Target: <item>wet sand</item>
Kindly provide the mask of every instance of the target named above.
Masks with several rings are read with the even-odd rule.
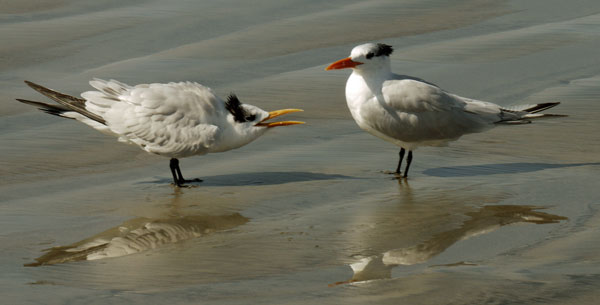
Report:
[[[146,304],[251,304],[393,304],[594,304],[600,284],[600,226],[598,177],[600,172],[600,55],[600,4],[595,1],[483,1],[278,1],[206,3],[102,0],[7,4],[0,11],[0,36],[5,43],[0,51],[0,155],[0,295],[6,304]],[[14,98],[42,99],[21,82],[26,79],[74,94],[90,89],[87,82],[91,77],[114,78],[129,83],[193,80],[211,87],[222,96],[234,91],[244,102],[266,109],[297,107],[306,111],[289,116],[309,124],[276,129],[240,150],[180,160],[184,175],[205,180],[193,188],[175,189],[172,185],[167,160],[116,141],[76,122],[53,117],[16,102]],[[393,71],[423,78],[451,92],[504,105],[562,101],[552,112],[570,116],[521,126],[501,126],[482,134],[468,135],[448,147],[417,149],[409,180],[398,180],[382,172],[396,168],[398,149],[360,130],[349,116],[343,93],[348,71],[323,71],[326,64],[346,56],[355,44],[377,40],[394,46]]]

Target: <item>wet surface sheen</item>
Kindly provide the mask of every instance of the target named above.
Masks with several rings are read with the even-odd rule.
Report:
[[[497,1],[475,0],[439,1],[219,1],[147,1],[124,2],[106,1],[21,1],[0,9],[0,37],[6,46],[0,51],[0,131],[0,296],[6,304],[531,304],[595,304],[600,280],[600,232],[598,176],[600,172],[600,56],[600,4],[596,1]],[[179,190],[172,187],[167,160],[123,144],[76,122],[53,117],[16,102],[13,98],[42,99],[21,82],[26,79],[74,94],[90,89],[86,81],[93,77],[114,78],[127,83],[191,80],[212,87],[222,97],[234,91],[242,101],[265,109],[302,108],[305,112],[289,116],[308,124],[276,129],[240,150],[180,160],[184,176],[205,180]],[[416,151],[408,181],[384,173],[396,167],[398,148],[360,131],[351,118],[344,101],[344,85],[350,71],[324,71],[324,66],[347,55],[353,46],[370,40],[394,45],[393,71],[425,79],[459,95],[507,105],[562,101],[552,112],[569,116],[520,126],[500,126],[488,132],[466,136],[444,148],[422,148]]]

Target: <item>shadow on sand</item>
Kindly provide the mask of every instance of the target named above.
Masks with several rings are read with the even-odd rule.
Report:
[[[255,172],[253,173],[242,173],[232,174],[201,177],[204,181],[200,183],[190,183],[191,186],[237,186],[260,185],[274,185],[297,182],[343,179],[356,179],[353,177],[334,174],[327,174],[307,172]],[[168,184],[172,182],[172,180],[168,178],[159,178],[161,179],[150,181],[146,181],[138,182],[141,184]]]
[[[443,167],[428,169],[422,172],[426,175],[438,177],[464,177],[488,175],[503,174],[512,174],[533,172],[548,169],[582,166],[595,165],[600,165],[600,163],[580,163],[562,164],[540,163],[503,163],[499,164],[492,164],[474,165],[450,167]]]

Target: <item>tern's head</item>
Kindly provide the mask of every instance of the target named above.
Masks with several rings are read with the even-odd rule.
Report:
[[[305,122],[295,121],[289,121],[267,122],[269,120],[288,113],[303,111],[300,109],[285,109],[268,112],[261,109],[255,106],[247,104],[242,104],[235,94],[230,95],[225,103],[225,107],[227,111],[227,119],[228,125],[232,128],[228,128],[227,135],[229,144],[235,148],[240,147],[254,140],[263,134],[269,129],[273,127],[301,124]]]
[[[349,57],[337,61],[328,66],[326,70],[350,68],[356,71],[362,72],[363,71],[369,71],[390,70],[390,61],[389,57],[392,53],[394,49],[390,46],[382,43],[367,43],[365,44],[359,45],[353,48]]]

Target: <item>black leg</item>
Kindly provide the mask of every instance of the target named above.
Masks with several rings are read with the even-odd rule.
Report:
[[[179,183],[182,184],[186,183],[187,181],[183,178],[179,165],[178,165],[176,169],[178,176]]]
[[[174,158],[173,157],[170,161],[170,166],[174,181],[174,184],[178,186],[179,187],[183,186],[185,183],[194,182],[202,182],[202,180],[201,179],[197,179],[187,180],[183,178],[179,165],[179,163],[178,159]]]
[[[397,168],[395,173],[398,174],[400,174],[401,164],[402,161],[405,153],[405,149],[403,148],[402,147],[399,153],[399,160]]]
[[[407,162],[406,167],[404,173],[404,178],[406,178],[409,170],[410,165],[412,161],[413,155],[412,156],[412,151],[409,151],[408,154],[407,158]]]
[[[180,179],[181,181],[181,173],[179,167],[179,163],[178,159],[174,158],[173,158],[171,159],[170,160],[170,168],[173,176],[173,180],[174,184],[180,187],[181,185]],[[179,174],[179,177],[176,175]]]

